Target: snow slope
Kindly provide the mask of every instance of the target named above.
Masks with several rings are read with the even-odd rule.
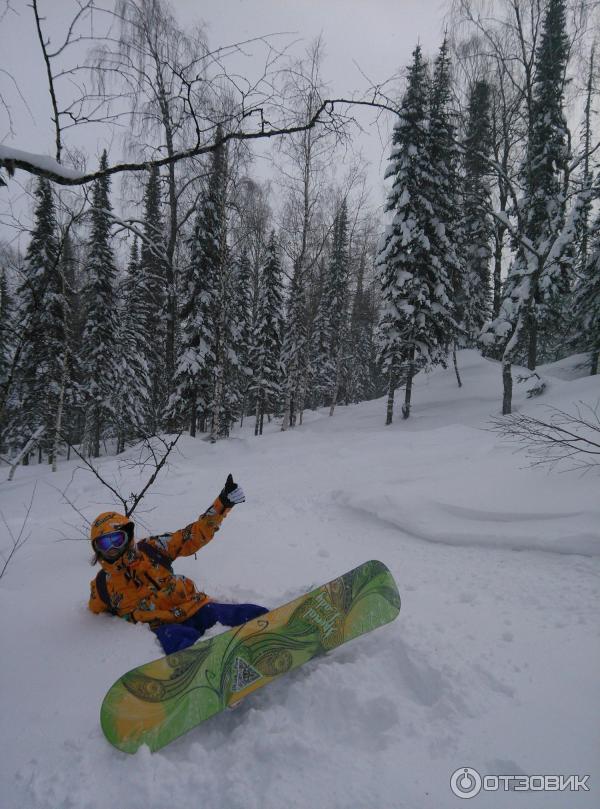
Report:
[[[450,776],[457,768],[471,766],[483,774],[590,774],[590,792],[481,792],[471,806],[588,809],[600,805],[600,666],[600,480],[597,472],[583,477],[528,467],[527,460],[484,428],[499,408],[501,379],[498,366],[467,350],[459,356],[465,386],[458,390],[452,368],[417,377],[411,419],[384,427],[384,401],[338,409],[331,420],[325,411],[306,414],[304,426],[283,435],[273,423],[263,438],[254,438],[251,424],[217,445],[182,437],[178,453],[141,505],[137,535],[181,527],[205,509],[231,470],[247,492],[247,504],[236,507],[213,542],[195,558],[178,560],[175,566],[220,600],[251,600],[274,607],[372,557],[384,561],[394,573],[402,596],[401,616],[393,623],[300,668],[152,756],[146,748],[129,757],[107,744],[99,727],[99,708],[106,689],[125,671],[160,655],[153,635],[144,627],[89,613],[86,607],[91,570],[82,519],[66,502],[61,492],[89,519],[115,504],[93,476],[69,462],[54,475],[44,467],[19,468],[12,483],[0,483],[0,510],[17,533],[34,487],[35,493],[27,530],[32,534],[0,580],[0,622],[4,651],[0,674],[0,804],[3,809],[101,809],[149,809],[172,806],[207,809],[278,809],[285,807],[336,809],[442,809],[466,805],[450,792]],[[551,383],[542,401],[566,408],[577,400],[595,402],[600,395],[600,379],[576,378],[563,361],[557,375],[543,368]],[[98,466],[125,491],[138,490],[144,476],[122,464],[124,457],[102,459]],[[517,406],[533,410],[539,402],[524,401],[516,385]]]

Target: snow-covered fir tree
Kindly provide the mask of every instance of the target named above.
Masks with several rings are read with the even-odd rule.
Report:
[[[388,399],[386,423],[391,424],[393,417],[394,392],[402,374],[407,383],[402,416],[409,418],[411,402],[412,378],[417,368],[445,361],[449,344],[454,334],[454,323],[451,313],[451,279],[439,253],[432,254],[432,247],[444,242],[443,225],[436,216],[432,203],[436,179],[431,172],[428,101],[429,95],[428,71],[419,46],[414,50],[407,85],[398,120],[394,127],[390,163],[385,176],[393,179],[385,210],[393,215],[386,230],[378,257],[382,294],[382,306],[379,327],[380,361],[387,379]]]
[[[600,350],[600,213],[598,213],[592,231],[593,235],[587,251],[588,255],[586,263],[582,270],[574,292],[573,301],[572,321],[575,325],[575,332],[573,341],[581,351],[590,352],[590,372],[592,376],[598,373]],[[600,175],[597,182],[600,190]]]
[[[536,57],[536,80],[534,84],[532,115],[532,132],[528,165],[531,196],[526,233],[529,239],[542,251],[549,252],[561,235],[565,220],[566,200],[565,183],[570,157],[570,136],[564,111],[565,76],[570,49],[566,20],[566,0],[548,0],[540,44]],[[539,350],[547,359],[555,347],[557,338],[562,341],[566,331],[565,308],[571,283],[574,259],[573,244],[568,242],[559,250],[554,250],[552,257],[545,261],[534,288],[532,316],[529,323],[529,368],[535,367]]]
[[[565,220],[565,179],[569,157],[569,135],[564,113],[565,72],[569,53],[569,42],[566,30],[565,0],[548,0],[540,40],[536,53],[531,120],[526,154],[521,170],[522,195],[519,201],[514,243],[515,254],[505,284],[499,316],[484,328],[483,339],[486,345],[498,341],[505,346],[503,359],[505,387],[503,412],[510,412],[511,387],[510,364],[519,355],[526,357],[527,366],[532,370],[536,367],[539,347],[548,343],[551,334],[561,332],[565,300],[568,293],[573,259],[573,245],[562,237]]]
[[[132,242],[128,264],[120,286],[118,329],[118,374],[123,389],[127,391],[127,396],[119,397],[115,403],[115,410],[118,433],[118,453],[124,450],[126,441],[135,439],[151,430],[156,415],[153,406],[153,376],[151,370],[151,361],[155,356],[155,348],[152,344],[152,332],[149,328],[152,322],[151,297],[146,285],[148,278],[140,265],[140,255],[137,237]]]
[[[582,198],[581,209],[576,225],[576,256],[574,270],[575,279],[584,276],[588,262],[590,242],[593,233],[592,222],[593,193],[594,177],[592,163],[593,117],[594,75],[595,49],[592,45],[590,57],[583,122],[581,127],[580,150],[580,165],[577,174],[573,179],[576,186]]]
[[[91,224],[84,270],[84,279],[82,292],[84,317],[80,358],[82,379],[82,395],[85,417],[84,440],[84,451],[95,458],[99,456],[101,439],[110,433],[114,426],[116,401],[130,393],[122,387],[118,372],[117,351],[118,317],[116,303],[116,283],[117,271],[111,244],[111,226],[110,215],[112,208],[109,197],[110,180],[106,175],[94,181],[92,206],[90,213]],[[107,154],[104,150],[100,163],[101,170],[107,167]]]
[[[538,358],[538,347],[551,347],[551,334],[561,333],[564,340],[564,303],[568,294],[574,257],[574,232],[564,231],[566,198],[565,179],[568,169],[570,139],[564,114],[565,73],[569,54],[569,42],[566,30],[565,0],[549,0],[545,11],[539,45],[536,54],[531,119],[526,154],[521,170],[522,195],[515,213],[518,222],[513,230],[515,252],[504,287],[500,312],[497,318],[483,328],[482,339],[485,345],[500,344],[503,348],[503,414],[509,414],[512,408],[512,362],[525,356],[528,369],[535,369]]]
[[[66,344],[66,364],[63,370],[63,403],[59,416],[61,424],[56,436],[58,443],[63,439],[69,442],[67,453],[69,457],[71,444],[78,440],[80,434],[81,372],[79,365],[79,348],[81,344],[81,306],[78,288],[76,254],[70,226],[63,232],[60,244],[60,263],[59,267],[66,301],[65,336]]]
[[[310,372],[309,353],[307,291],[305,257],[302,253],[295,263],[291,282],[288,291],[282,355],[282,359],[285,372],[283,418],[281,430],[295,427],[298,414],[302,412],[308,378]]]
[[[356,403],[373,398],[376,394],[375,378],[376,358],[376,347],[374,331],[374,314],[370,291],[364,287],[366,253],[363,249],[360,255],[357,274],[356,289],[353,296],[350,320],[348,374],[346,384],[347,389],[346,394],[349,402]]]
[[[0,256],[0,372],[0,379],[4,379],[4,375],[7,371],[9,363],[9,358],[12,353],[14,345],[14,325],[12,321],[14,303],[12,294],[9,288],[9,273],[7,263]]]
[[[144,196],[144,217],[143,234],[137,271],[139,293],[145,297],[143,304],[144,318],[137,323],[141,331],[140,338],[145,347],[143,359],[147,366],[151,381],[151,396],[146,428],[151,432],[156,431],[161,423],[167,395],[167,380],[165,374],[166,361],[167,311],[167,263],[164,249],[165,239],[161,208],[160,172],[156,166],[150,169]]]
[[[217,308],[219,328],[215,368],[215,390],[213,408],[211,416],[211,441],[227,437],[241,410],[243,398],[244,383],[242,379],[242,356],[246,351],[248,308],[248,298],[239,285],[239,264],[233,260],[229,246],[225,241],[222,250],[221,274],[218,290]]]
[[[456,301],[460,303],[460,318],[464,310],[463,292],[465,284],[465,236],[463,226],[463,208],[462,185],[460,181],[460,154],[456,139],[456,128],[450,107],[452,78],[448,39],[445,37],[435,61],[430,94],[429,137],[430,163],[430,182],[427,192],[432,206],[432,224],[428,236],[430,243],[430,260],[438,275],[438,300],[436,306],[443,331],[442,345],[453,342],[455,359],[456,338],[463,333],[464,324],[456,322]],[[443,346],[434,362],[445,363],[445,353]],[[442,298],[444,302],[440,309]]]
[[[283,383],[282,350],[284,322],[282,312],[283,304],[282,273],[276,236],[274,230],[269,237],[265,263],[261,274],[256,322],[254,330],[251,365],[253,370],[252,393],[255,398],[255,435],[262,434],[265,413],[274,413],[282,394]]]
[[[15,315],[15,304],[9,282],[8,264],[3,254],[0,258],[0,452],[5,451],[6,432],[10,419],[8,404],[9,394],[14,374],[15,353],[18,341],[16,333],[17,327],[17,321]]]
[[[574,252],[575,256],[574,269],[574,283],[571,295],[567,303],[570,309],[570,316],[568,322],[571,327],[568,337],[568,346],[577,352],[590,352],[590,371],[592,375],[598,374],[598,358],[600,347],[600,339],[598,332],[600,325],[600,307],[598,301],[600,267],[599,262],[600,242],[598,236],[600,225],[600,215],[593,217],[593,198],[600,196],[600,176],[595,189],[592,161],[594,73],[595,49],[591,48],[584,114],[580,140],[579,169],[573,179],[579,195],[578,201],[580,209],[576,224]]]
[[[327,377],[325,371],[328,354],[329,313],[326,309],[324,291],[328,271],[326,258],[324,254],[319,258],[316,276],[310,288],[310,297],[308,309],[313,312],[309,341],[309,363],[311,371],[311,376],[309,388],[309,408],[314,409],[323,405],[327,388]]]
[[[22,446],[37,429],[43,428],[43,437],[38,444],[40,455],[45,452],[51,461],[61,439],[57,435],[69,369],[67,324],[69,316],[67,293],[60,258],[61,246],[58,236],[55,207],[51,185],[44,179],[39,179],[35,192],[36,200],[35,221],[23,268],[23,281],[18,288],[19,304],[19,318],[22,328],[22,343],[19,360],[17,394],[20,411],[18,421],[15,419],[11,442],[14,448]]]
[[[231,371],[231,380],[230,387],[235,389],[237,404],[235,411],[239,413],[242,423],[245,414],[252,382],[251,354],[254,329],[254,296],[253,291],[254,283],[253,270],[247,249],[244,247],[233,267],[233,273],[230,284],[233,293],[232,298],[232,311],[230,317],[230,346],[228,354]]]
[[[221,316],[222,318],[221,296],[224,249],[226,245],[227,226],[225,212],[227,164],[225,147],[221,146],[211,153],[211,166],[205,196],[199,207],[190,244],[190,263],[183,286],[180,317],[181,327],[179,354],[175,377],[175,391],[170,400],[169,409],[171,413],[186,414],[191,436],[195,436],[197,427],[205,427],[210,412],[212,433],[218,429],[214,416],[219,407],[219,392],[215,377],[219,367]],[[218,129],[216,139],[220,141],[221,133]]]
[[[346,200],[343,200],[336,214],[331,254],[324,281],[322,298],[325,354],[321,362],[321,385],[325,395],[325,402],[330,408],[330,415],[332,415],[343,383],[344,371],[344,358],[347,350],[348,332],[348,294],[349,272],[348,217]]]
[[[492,257],[493,221],[490,214],[491,200],[489,159],[491,152],[490,87],[485,80],[478,80],[473,84],[469,97],[464,142],[464,177],[463,182],[464,194],[464,253],[465,269],[455,302],[462,333],[467,345],[474,345],[483,327],[489,319],[491,312],[490,268]]]

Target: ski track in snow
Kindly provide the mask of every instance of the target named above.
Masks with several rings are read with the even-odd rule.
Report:
[[[194,558],[177,560],[176,567],[218,599],[279,605],[372,557],[387,563],[398,582],[403,605],[397,621],[311,662],[243,701],[236,710],[218,715],[154,755],[143,747],[134,757],[119,753],[105,741],[99,725],[99,708],[107,688],[126,671],[161,654],[148,628],[88,612],[89,547],[80,518],[59,496],[62,489],[88,518],[113,505],[92,477],[65,463],[54,476],[46,467],[19,468],[12,484],[0,484],[0,509],[17,534],[35,482],[37,487],[28,528],[32,537],[14,558],[0,584],[0,618],[5,651],[1,677],[0,784],[2,809],[150,809],[182,805],[195,809],[308,809],[451,809],[462,804],[449,790],[452,771],[470,765],[483,774],[590,774],[591,793],[481,793],[472,802],[479,809],[593,809],[600,789],[599,671],[600,655],[600,510],[598,474],[581,477],[533,469],[484,428],[498,409],[499,367],[468,350],[458,354],[465,386],[458,391],[452,368],[416,378],[412,419],[384,428],[384,401],[339,409],[331,420],[324,411],[306,414],[304,426],[282,435],[274,422],[263,437],[254,439],[252,419],[232,440],[214,445],[183,438],[175,459],[144,500],[138,523],[154,533],[183,526],[208,506],[230,470],[243,486],[249,500],[235,509],[213,541]],[[540,401],[562,407],[599,398],[598,380],[581,379],[561,360],[549,394]],[[100,465],[126,492],[140,487],[137,474],[107,457]],[[535,408],[515,386],[519,409]]]

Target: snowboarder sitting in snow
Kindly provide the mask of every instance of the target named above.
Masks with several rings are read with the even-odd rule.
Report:
[[[191,579],[173,573],[172,563],[177,557],[192,555],[210,541],[233,506],[245,501],[244,491],[234,482],[230,473],[222,491],[209,509],[194,522],[180,530],[134,542],[134,524],[127,517],[113,511],[101,513],[91,525],[90,537],[95,554],[91,564],[100,563],[102,569],[91,583],[90,609],[96,614],[106,611],[132,622],[145,622],[154,630],[167,655],[185,648],[200,638],[206,630],[218,622],[227,626],[238,626],[267,612],[266,608],[253,604],[224,604],[213,601],[205,593],[198,591]]]

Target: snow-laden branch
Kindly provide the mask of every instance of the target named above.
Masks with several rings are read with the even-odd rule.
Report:
[[[334,109],[336,105],[365,106],[388,110],[397,114],[397,110],[385,104],[372,101],[365,101],[339,98],[323,100],[305,124],[270,128],[260,109],[253,110],[253,114],[260,114],[260,127],[255,131],[232,131],[206,144],[196,144],[190,148],[176,151],[171,155],[161,158],[139,162],[118,163],[105,169],[86,173],[64,167],[52,158],[0,145],[0,167],[5,167],[11,175],[15,169],[20,169],[34,175],[43,177],[60,185],[69,186],[85,185],[99,178],[125,172],[147,171],[151,168],[165,166],[213,152],[229,142],[267,139],[310,131],[318,125],[341,125],[343,117],[334,118]]]
[[[16,168],[20,168],[32,174],[45,177],[63,185],[77,185],[82,184],[81,178],[87,176],[80,171],[64,166],[50,156],[36,154],[0,144],[0,165],[7,169],[11,176]]]

